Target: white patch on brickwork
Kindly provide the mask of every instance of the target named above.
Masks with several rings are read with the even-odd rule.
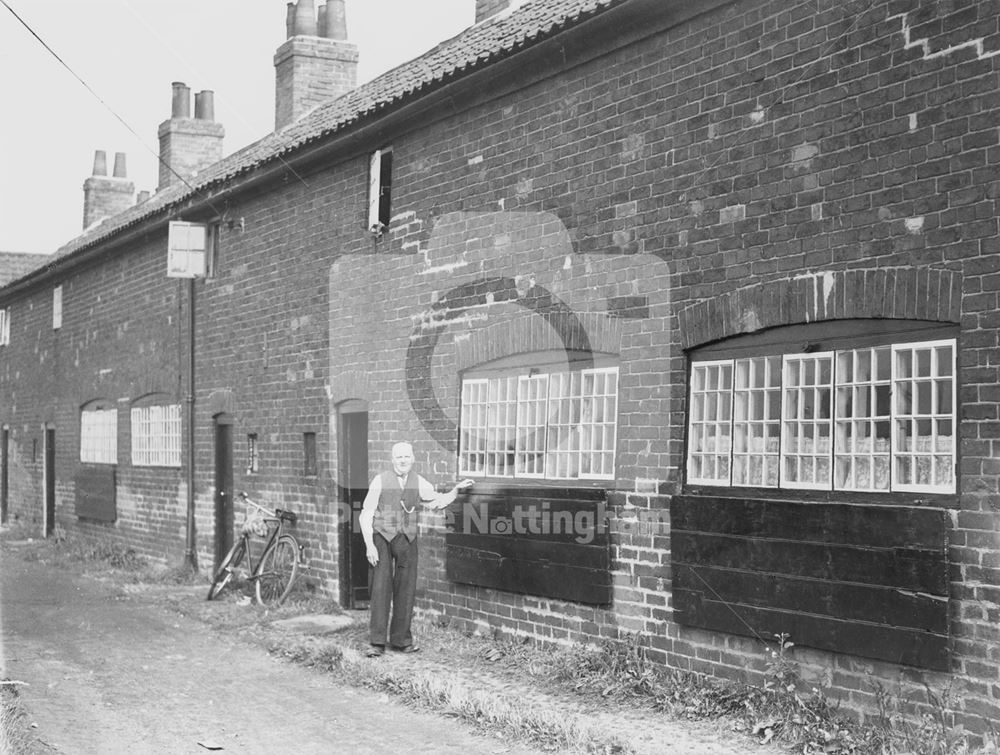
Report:
[[[812,280],[814,288],[815,311],[806,312],[806,321],[812,321],[826,318],[826,314],[830,309],[830,299],[833,293],[835,285],[835,275],[831,270],[820,273],[811,273],[794,276],[791,281],[806,280]]]
[[[812,159],[818,155],[820,151],[818,145],[810,143],[805,143],[793,147],[791,157],[791,164],[793,168],[800,169],[811,169]]]
[[[481,154],[468,159],[468,165],[471,166],[476,165],[483,162],[484,158]]]
[[[456,260],[456,261],[426,268],[419,271],[419,275],[429,275],[441,273],[450,273],[468,266],[468,262],[464,260]]]
[[[568,271],[572,269],[572,259],[571,255],[566,255],[562,268],[564,270]]]
[[[745,219],[745,205],[741,204],[726,207],[720,210],[719,217],[719,223],[727,223],[739,221]]]
[[[815,203],[811,205],[811,216],[812,220],[817,221],[823,219],[823,207],[822,203]]]
[[[615,212],[616,218],[631,217],[635,216],[637,213],[637,201],[630,201],[632,202],[621,203],[615,206]]]
[[[531,193],[533,189],[533,178],[525,178],[518,181],[515,190],[518,197],[523,197]]]
[[[750,119],[752,123],[756,124],[760,123],[764,120],[766,113],[765,109],[758,105],[750,114]]]
[[[658,492],[660,480],[653,478],[637,478],[635,481],[635,493],[654,494]]]
[[[909,116],[909,130],[911,133],[917,130],[918,124],[918,115],[915,113],[910,113]]]
[[[688,230],[681,230],[678,235],[678,241],[680,246],[686,246],[688,243]]]
[[[416,247],[416,250],[419,251],[420,243],[419,241],[405,241],[401,246],[401,250],[406,253],[408,253]]]
[[[622,147],[622,157],[628,160],[634,160],[640,158],[645,147],[645,134],[630,134],[624,141]]]
[[[741,318],[741,324],[745,332],[753,332],[760,329],[762,326],[758,313],[754,310],[747,310],[742,313]]]
[[[969,49],[973,50],[979,60],[989,59],[1000,54],[1000,48],[993,50],[986,50],[983,36],[959,43],[937,51],[931,51],[929,37],[911,39],[911,29],[909,23],[909,11],[898,14],[889,16],[889,21],[899,19],[901,23],[901,29],[904,39],[904,49],[920,48],[924,60],[931,60],[949,55],[958,51]]]
[[[396,227],[405,225],[412,221],[417,219],[416,211],[406,211],[391,217],[390,222],[390,227]]]
[[[717,134],[717,127],[715,123],[710,123],[707,131],[707,135],[709,139],[714,139]]]
[[[704,211],[704,203],[699,200],[694,200],[689,203],[689,207],[691,214],[697,217],[701,215]]]
[[[912,235],[916,235],[922,232],[924,224],[924,216],[917,216],[919,217],[908,218],[903,221],[907,232]]]

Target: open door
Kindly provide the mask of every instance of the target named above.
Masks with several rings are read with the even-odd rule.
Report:
[[[55,481],[56,439],[55,428],[47,425],[44,430],[44,461],[43,468],[44,490],[44,536],[47,537],[53,534],[55,529],[55,511],[56,499],[55,492],[56,488]]]
[[[9,492],[9,446],[10,432],[9,427],[3,426],[0,430],[0,525],[8,522]]]
[[[215,542],[213,571],[217,568],[234,543],[233,462],[233,432],[232,417],[226,413],[214,416],[214,456],[215,460],[214,477],[215,496],[214,505],[214,522]]]
[[[368,565],[364,540],[360,530],[359,517],[369,484],[368,453],[368,409],[366,401],[350,400],[338,405],[339,493],[340,505],[351,512],[350,520],[340,523],[341,558],[340,563],[341,605],[350,608],[366,608],[370,597],[368,579]]]

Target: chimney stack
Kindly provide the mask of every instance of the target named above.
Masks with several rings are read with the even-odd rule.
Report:
[[[190,88],[182,82],[173,82],[172,87],[172,99],[171,118],[159,126],[160,158],[158,191],[190,178],[222,158],[224,130],[222,125],[214,121],[214,93],[209,89],[195,94],[195,117],[191,118]]]
[[[295,121],[321,103],[341,96],[356,86],[358,53],[357,46],[347,41],[345,0],[329,0],[317,11],[314,0],[299,0],[288,4],[286,19],[287,40],[277,49],[274,59],[276,74],[275,126],[277,130]]]
[[[84,198],[83,228],[86,229],[106,218],[118,214],[131,206],[134,192],[134,184],[127,179],[125,154],[120,152],[115,154],[113,176],[107,177],[107,159],[105,151],[96,149],[92,174],[83,184]]]
[[[476,0],[476,4],[475,23],[479,23],[506,10],[511,7],[516,7],[521,4],[525,0]]]

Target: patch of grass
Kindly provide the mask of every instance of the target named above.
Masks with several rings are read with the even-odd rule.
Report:
[[[2,679],[0,683],[0,755],[22,755],[39,751],[34,734],[21,703],[16,683],[8,679]]]
[[[269,647],[271,652],[296,663],[328,673],[334,673],[350,684],[388,693],[410,704],[460,719],[480,730],[507,740],[526,741],[546,749],[560,749],[591,753],[628,753],[628,745],[593,729],[554,706],[539,705],[537,701],[497,694],[489,689],[473,688],[456,677],[429,670],[408,668],[398,669],[370,661],[358,653],[332,642],[298,637],[279,637]]]

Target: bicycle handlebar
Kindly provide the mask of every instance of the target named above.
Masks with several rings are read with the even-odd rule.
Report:
[[[250,498],[245,491],[241,491],[237,494],[247,504],[255,508],[269,518],[277,520],[282,519],[293,524],[297,522],[297,517],[295,513],[287,510],[277,509],[271,510],[264,506],[257,503]]]

